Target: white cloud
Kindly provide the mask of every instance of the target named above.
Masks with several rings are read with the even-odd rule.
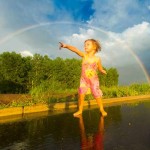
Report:
[[[33,55],[30,51],[24,50],[25,51],[21,51],[20,54],[24,57],[30,56],[33,57]]]
[[[150,10],[150,4],[147,8]]]
[[[89,22],[89,23],[93,25],[95,24],[96,26],[98,25],[102,27],[102,28],[106,28],[111,29],[118,27],[118,29],[120,25],[122,25],[121,21],[123,21],[125,23],[123,20],[126,20],[126,23],[128,23],[129,16],[128,12],[128,8],[131,4],[132,6],[132,2],[127,0],[125,1],[117,1],[111,0],[108,2],[100,3],[100,1],[98,0],[94,0],[93,9],[94,7],[95,13],[93,17]]]
[[[1,0],[1,3],[0,7],[1,11],[0,15],[0,19],[5,26],[15,28],[15,27],[19,27],[23,25],[32,23],[36,22],[37,23],[42,21],[42,22],[47,20],[47,15],[50,15],[54,13],[55,11],[52,1],[45,1],[45,3],[41,2],[43,1],[38,1],[34,2],[29,0],[24,0],[20,1],[16,0],[14,4],[14,2],[10,0],[6,1],[5,0]],[[11,25],[9,24],[11,21]]]
[[[97,26],[103,28],[103,29],[117,32],[121,32],[125,30],[125,29],[134,25],[134,24],[138,24],[143,21],[149,22],[150,18],[149,17],[149,10],[144,8],[147,7],[147,1],[143,1],[142,4],[139,0],[135,1],[128,0],[124,1],[109,0],[109,1],[94,0],[93,7],[93,8],[95,11],[94,15],[90,18],[92,19],[87,22],[91,25]],[[149,9],[149,6],[148,7]]]
[[[129,28],[122,33],[122,36],[123,38],[130,46],[135,52],[138,52],[146,50],[146,51],[150,49],[150,23],[146,22],[142,22],[141,24],[136,25],[131,28]]]

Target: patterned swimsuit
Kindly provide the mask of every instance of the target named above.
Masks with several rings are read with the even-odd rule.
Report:
[[[93,63],[87,61],[85,57],[85,61],[82,64],[82,71],[80,81],[79,94],[88,94],[92,92],[92,93],[94,97],[94,98],[98,98],[102,97],[103,93],[102,95],[102,92],[99,87],[99,81],[97,73],[97,69],[98,69],[97,63],[96,61],[92,62]]]

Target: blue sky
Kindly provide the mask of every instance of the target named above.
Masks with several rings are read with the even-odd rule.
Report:
[[[0,0],[0,53],[7,51],[15,51],[22,54],[24,56],[29,55],[33,56],[36,52],[42,55],[47,55],[52,58],[60,57],[65,58],[80,58],[67,50],[58,50],[58,42],[61,41],[75,46],[82,50],[84,41],[88,38],[94,38],[100,41],[102,45],[102,52],[98,53],[102,60],[103,65],[107,68],[114,67],[118,69],[120,75],[119,80],[119,84],[127,84],[137,82],[146,82],[149,80],[150,70],[150,62],[149,64],[150,53],[150,0],[73,0],[75,1],[69,0]]]

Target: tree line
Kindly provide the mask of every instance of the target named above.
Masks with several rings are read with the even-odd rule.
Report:
[[[78,88],[79,84],[80,77],[81,71],[81,61],[82,60],[73,58],[71,59],[63,59],[59,57],[58,57],[54,59],[49,58],[47,55],[43,56],[39,54],[34,54],[34,56],[32,57],[24,57],[19,54],[15,52],[5,52],[1,54],[0,55],[0,93],[28,93],[33,89],[39,86],[44,83],[52,88],[52,90],[63,89],[74,89]],[[116,68],[111,68],[107,69],[105,68],[107,72],[107,75],[102,75],[99,73],[100,84],[103,86],[109,87],[118,85],[118,78],[119,76]]]

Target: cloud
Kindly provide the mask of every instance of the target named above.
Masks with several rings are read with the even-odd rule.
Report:
[[[33,55],[30,51],[24,50],[25,51],[21,51],[20,54],[24,57],[30,56],[33,57]]]
[[[142,22],[141,24],[135,25],[134,26],[127,29],[123,32],[123,36],[122,34],[124,40],[129,44],[131,48],[133,48],[134,51],[138,53],[142,51],[142,52],[145,51],[149,50],[150,48],[150,44],[149,40],[150,36],[150,23],[148,22]]]
[[[150,23],[148,22],[141,22],[143,23],[133,26],[135,27],[129,28],[125,31],[123,33],[123,38],[124,40],[129,46],[132,50],[142,62],[150,75],[150,66],[149,62],[150,52],[150,44],[149,40],[150,36]]]
[[[134,25],[137,24],[141,23],[143,20],[148,22],[150,20],[149,13],[148,9],[144,9],[147,7],[147,1],[142,1],[136,0],[130,1],[132,0],[121,1],[111,0],[107,1],[99,0],[94,0],[93,8],[95,11],[95,12],[91,20],[88,21],[89,24],[93,25],[98,26],[103,29],[117,32],[121,32],[125,30],[125,29]]]
[[[25,25],[29,25],[29,24],[42,22],[48,20],[47,17],[47,16],[52,14],[55,12],[53,4],[51,1],[44,1],[44,3],[43,4],[43,0],[39,1],[34,1],[36,0],[31,1],[29,0],[25,0],[19,1],[21,0],[15,0],[15,4],[13,1],[9,0],[5,1],[6,0],[1,0],[1,3],[0,8],[2,13],[0,14],[0,18],[3,23],[6,27],[11,27],[15,29],[17,28],[15,27],[21,27]],[[11,23],[11,24],[8,23],[12,22]]]

